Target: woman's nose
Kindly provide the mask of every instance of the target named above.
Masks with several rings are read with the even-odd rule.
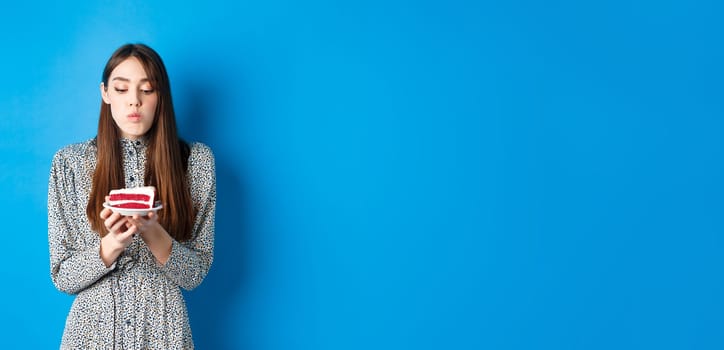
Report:
[[[140,107],[141,103],[141,101],[138,93],[134,93],[132,92],[129,97],[130,98],[129,103],[131,107]]]

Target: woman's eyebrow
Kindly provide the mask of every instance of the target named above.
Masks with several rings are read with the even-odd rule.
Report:
[[[131,80],[127,78],[123,77],[115,77],[110,80],[112,81],[119,80],[125,82],[130,82]],[[139,80],[140,83],[150,81],[150,79],[146,78],[144,78]]]

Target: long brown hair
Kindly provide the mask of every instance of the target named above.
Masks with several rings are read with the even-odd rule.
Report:
[[[157,212],[159,221],[172,237],[179,241],[184,241],[191,238],[195,214],[186,175],[190,147],[178,137],[175,115],[172,102],[169,79],[164,65],[159,55],[151,48],[142,44],[127,44],[117,49],[109,59],[103,71],[102,80],[106,89],[112,71],[121,63],[132,56],[141,62],[151,84],[158,95],[158,100],[153,124],[146,134],[148,141],[146,170],[144,177],[145,184],[156,187],[158,197],[164,205],[163,209]],[[92,229],[102,237],[108,233],[99,214],[106,196],[111,190],[125,187],[124,174],[121,155],[120,130],[112,118],[110,106],[101,100],[100,115],[96,140],[97,148],[97,162],[92,181],[92,188],[86,210]]]

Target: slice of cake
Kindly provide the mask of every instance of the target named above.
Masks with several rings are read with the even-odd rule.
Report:
[[[110,191],[108,203],[111,207],[129,209],[150,209],[154,207],[156,194],[156,190],[154,186],[147,186],[143,187],[129,188],[114,190]]]

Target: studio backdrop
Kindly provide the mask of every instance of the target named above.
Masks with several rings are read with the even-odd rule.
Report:
[[[101,99],[98,90],[103,66],[114,49],[127,42],[144,42],[157,50],[167,65],[182,138],[207,143],[216,155],[218,187],[215,261],[203,285],[185,294],[197,349],[320,349],[724,349],[724,203],[722,6],[712,1],[360,1],[209,1],[188,3],[175,1],[92,1],[76,6],[59,2],[20,1],[4,4],[1,12],[0,101],[0,243],[0,315],[3,349],[57,349],[72,298],[56,290],[51,282],[47,238],[47,184],[52,156],[60,147],[95,137]]]

